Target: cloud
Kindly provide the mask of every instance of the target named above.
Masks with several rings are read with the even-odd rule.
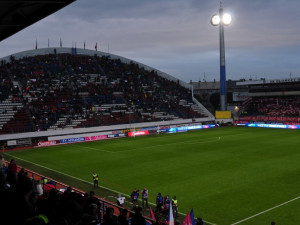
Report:
[[[16,52],[34,48],[36,38],[40,47],[46,47],[48,38],[50,38],[50,46],[58,46],[61,37],[65,46],[70,46],[76,42],[78,47],[83,47],[84,39],[88,48],[93,49],[97,41],[99,50],[106,51],[136,60],[146,64],[168,72],[186,81],[193,79],[198,80],[202,73],[210,74],[210,77],[218,78],[219,42],[218,27],[212,27],[209,21],[213,14],[218,13],[219,1],[191,0],[184,1],[178,0],[147,0],[143,1],[137,0],[77,0],[72,4],[0,43],[1,57]],[[300,26],[298,26],[298,10],[300,6],[300,0],[274,0],[270,1],[252,0],[227,0],[223,3],[225,12],[231,12],[233,19],[232,24],[225,28],[225,40],[228,74],[233,77],[239,78],[240,74],[265,74],[269,73],[278,76],[291,69],[294,74],[299,74],[300,67],[294,62],[300,58],[292,51],[300,46]]]

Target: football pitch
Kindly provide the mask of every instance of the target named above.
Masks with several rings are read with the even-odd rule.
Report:
[[[6,159],[12,157],[16,159],[17,164],[86,191],[94,190],[92,184],[92,172],[96,171],[99,176],[99,183],[101,187],[96,194],[114,202],[113,196],[120,192],[128,199],[134,187],[141,191],[145,185],[149,191],[149,201],[154,204],[156,196],[159,191],[163,195],[177,196],[180,213],[185,214],[193,208],[196,217],[202,217],[209,224],[225,225],[234,224],[251,225],[249,224],[267,225],[274,221],[278,224],[291,225],[300,225],[300,132],[296,130],[236,127],[216,128],[172,134],[164,134],[131,138],[114,139],[101,141],[72,144],[26,150],[15,151],[5,154]]]

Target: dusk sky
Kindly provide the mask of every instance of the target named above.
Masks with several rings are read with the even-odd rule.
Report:
[[[87,49],[94,49],[95,43],[98,42],[98,50],[126,57],[153,67],[187,82],[203,80],[211,81],[214,79],[219,80],[219,32],[218,27],[213,27],[210,23],[210,17],[218,12],[220,1],[212,0],[78,0],[68,6],[14,35],[0,42],[0,57],[27,50],[34,49],[36,40],[39,48],[46,48],[50,39],[50,47],[58,47],[60,38],[64,47],[70,47],[76,43],[77,48],[82,48],[85,39]],[[233,20],[230,26],[225,27],[226,67],[227,79],[256,78],[264,78],[268,79],[279,78],[300,77],[300,31],[299,18],[300,0],[223,0],[224,11],[232,15]]]

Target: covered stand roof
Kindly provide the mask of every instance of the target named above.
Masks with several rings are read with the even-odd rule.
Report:
[[[63,8],[76,0],[0,0],[0,41],[1,41],[27,27],[44,18]]]

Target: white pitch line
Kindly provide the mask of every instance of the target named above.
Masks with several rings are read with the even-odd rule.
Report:
[[[38,164],[32,162],[15,156],[13,156],[7,153],[4,153],[14,158],[16,158],[25,162],[27,162],[40,167],[63,175],[80,181],[93,185],[93,183],[87,181],[71,175],[55,170],[42,165]],[[117,193],[119,193],[128,197],[130,197],[129,195],[122,193],[121,193],[117,191],[103,186],[98,186],[100,187],[107,190]]]
[[[58,147],[56,148],[63,147],[70,147],[70,146],[81,148],[85,148],[94,150],[106,152],[115,154],[116,152],[111,151],[107,150],[99,149],[100,148],[95,148],[83,146],[78,143],[74,144],[73,142],[73,144],[69,144],[55,145],[51,147]],[[31,149],[27,149],[25,150],[29,150]]]
[[[80,147],[84,148],[91,149],[95,150],[100,151],[111,153],[114,153],[115,155],[116,152],[106,150],[95,148],[82,146],[77,145],[79,146],[75,145],[76,147]]]
[[[230,225],[234,225],[239,224],[243,222],[253,218],[260,215],[270,211],[277,208],[287,204],[294,201],[298,199],[300,199],[300,196],[299,196],[295,198],[280,204],[274,207],[268,209],[256,214],[244,219],[239,221],[232,224]]]
[[[220,141],[221,137],[216,138],[218,139],[213,138],[209,138],[207,139],[213,139],[211,140],[190,141],[185,141],[172,143],[166,144],[155,145],[143,147],[143,149],[147,148],[151,148],[156,147],[170,145],[179,144],[183,143],[188,144],[207,143],[211,142]],[[131,151],[135,151],[141,149],[141,148],[128,149],[126,150],[115,152],[98,148],[96,148],[88,147],[80,145],[80,143],[79,143],[72,145],[74,146],[80,148],[78,147],[89,149],[100,151],[116,154],[117,153],[121,153]],[[65,144],[64,146],[66,146]],[[58,145],[57,147],[59,147]]]
[[[14,156],[11,155],[7,153],[4,153],[14,158],[18,159],[22,161],[27,162],[40,167],[63,175],[86,183],[93,185],[93,183],[87,181],[62,172],[49,168],[45,166],[40,165],[24,159]],[[130,198],[131,196],[109,188],[102,186],[99,185],[99,187],[100,187],[107,190],[111,191],[115,193],[119,193]],[[205,223],[213,225],[218,225],[207,221],[204,221]],[[154,206],[156,205],[156,204],[149,202],[148,203]],[[178,213],[178,214],[185,215],[187,215],[183,213],[179,212]]]

